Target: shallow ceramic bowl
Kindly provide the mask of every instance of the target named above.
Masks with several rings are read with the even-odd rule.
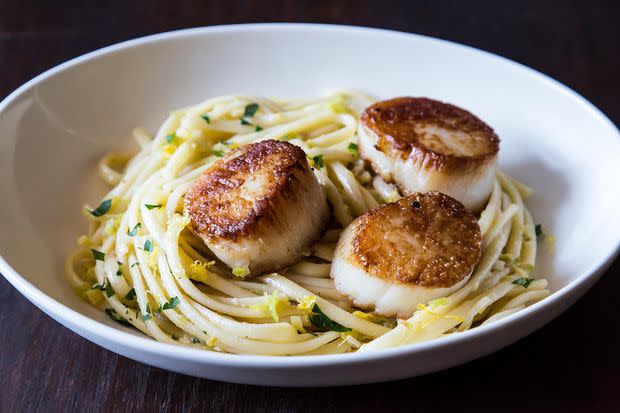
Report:
[[[539,328],[565,310],[595,282],[619,250],[620,226],[617,211],[620,198],[615,179],[620,177],[620,136],[614,125],[592,105],[566,87],[522,65],[475,49],[420,36],[372,29],[314,25],[275,24],[213,27],[168,33],[122,43],[80,57],[44,73],[18,89],[0,104],[0,272],[31,302],[65,326],[98,345],[141,362],[190,375],[241,383],[294,386],[311,385],[321,386],[373,382],[413,376],[453,366],[495,351]],[[63,259],[87,226],[79,211],[85,200],[95,204],[105,189],[93,172],[97,160],[104,152],[130,146],[129,131],[141,124],[154,132],[170,109],[186,106],[216,95],[237,93],[276,96],[313,96],[344,88],[356,88],[380,98],[406,95],[431,97],[465,107],[489,123],[501,137],[500,165],[505,171],[533,187],[536,192],[528,201],[536,221],[557,238],[555,253],[542,251],[535,274],[550,279],[551,297],[496,323],[433,341],[374,353],[302,357],[237,356],[162,344],[120,326],[76,297],[63,279]]]

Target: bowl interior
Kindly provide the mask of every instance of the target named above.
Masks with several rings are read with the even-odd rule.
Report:
[[[4,199],[0,204],[0,254],[20,274],[51,297],[86,315],[118,328],[107,317],[76,298],[63,279],[63,261],[78,237],[87,227],[79,212],[85,200],[96,205],[106,189],[93,170],[99,157],[107,151],[133,147],[129,132],[138,125],[154,132],[170,110],[223,94],[238,94],[274,96],[311,96],[349,88],[358,89],[380,98],[408,95],[426,96],[454,103],[475,113],[493,127],[501,138],[500,165],[506,172],[534,188],[535,194],[527,201],[536,222],[557,238],[554,250],[542,248],[535,274],[550,280],[552,290],[558,290],[599,265],[616,248],[620,234],[620,220],[613,219],[620,197],[612,179],[620,175],[620,143],[616,128],[589,104],[562,86],[526,68],[488,54],[441,41],[389,32],[310,26],[251,26],[240,29],[196,30],[136,41],[71,62],[32,82],[0,107],[0,189]]]

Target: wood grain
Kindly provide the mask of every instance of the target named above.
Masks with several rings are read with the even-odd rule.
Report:
[[[451,409],[486,411],[620,412],[618,385],[620,337],[615,330],[620,323],[617,304],[620,287],[620,261],[616,261],[599,283],[571,309],[537,333],[493,355],[444,372],[391,383],[328,389],[283,389],[226,384],[179,375],[137,363],[93,345],[56,323],[24,299],[4,278],[0,279],[0,412],[54,412],[249,411],[253,412],[436,411]],[[23,82],[57,64],[91,50],[137,36],[194,26],[265,21],[302,21],[364,25],[414,32],[464,43],[522,62],[572,87],[604,111],[616,123],[620,123],[620,53],[620,10],[617,2],[529,1],[525,2],[465,1],[412,2],[326,1],[198,1],[178,2],[174,1],[96,2],[1,0],[0,5],[0,98],[5,96]]]

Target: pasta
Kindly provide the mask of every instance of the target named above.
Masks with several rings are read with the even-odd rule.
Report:
[[[143,128],[133,131],[140,148],[136,154],[111,153],[103,157],[98,166],[102,179],[112,187],[98,207],[83,211],[90,223],[88,234],[81,237],[66,264],[67,281],[89,302],[107,313],[111,318],[162,342],[239,354],[300,355],[369,351],[438,338],[503,318],[547,296],[546,281],[529,277],[535,264],[537,237],[531,216],[522,199],[531,192],[529,188],[498,171],[491,195],[478,220],[482,234],[482,257],[468,282],[454,293],[421,306],[409,320],[398,320],[360,311],[349,298],[338,293],[330,276],[330,263],[341,231],[356,217],[384,203],[400,198],[397,188],[371,172],[359,157],[357,142],[358,119],[362,110],[374,100],[357,92],[347,91],[321,98],[309,99],[271,99],[243,96],[222,96],[171,113],[152,138]],[[278,272],[257,277],[235,275],[217,260],[187,226],[190,218],[183,214],[183,198],[194,180],[216,160],[236,147],[270,138],[287,141],[304,149],[332,208],[333,222],[306,258]],[[261,109],[248,114],[248,106]]]

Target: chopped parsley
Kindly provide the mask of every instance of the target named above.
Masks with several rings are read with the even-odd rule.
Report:
[[[115,293],[112,286],[109,282],[106,282],[105,285],[105,292],[108,298],[113,296]]]
[[[243,126],[244,125],[252,126],[252,123],[249,122],[243,118],[240,118],[240,122]]]
[[[348,146],[348,150],[352,153],[354,153],[354,154],[358,152],[358,145],[354,143],[350,143]]]
[[[128,230],[128,236],[133,237],[137,235],[138,230],[141,226],[141,223],[138,222],[133,228],[134,229]]]
[[[323,168],[325,165],[322,154],[318,154],[320,155],[316,155],[311,158],[314,165],[319,168]]]
[[[145,204],[145,207],[149,210],[160,208],[163,206],[160,204]]]
[[[170,299],[170,300],[162,305],[160,307],[157,311],[160,312],[171,309],[175,308],[180,302],[180,299],[176,296],[171,298]]]
[[[121,269],[120,267],[117,269],[116,276],[122,276],[123,274]]]
[[[91,249],[91,251],[92,255],[95,260],[104,261],[105,259],[105,255],[103,252],[93,249]]]
[[[98,207],[96,209],[89,211],[93,216],[98,217],[99,217],[107,213],[110,209],[112,204],[112,200],[111,199],[107,199],[103,201],[102,201]]]
[[[124,326],[131,327],[133,327],[132,324],[122,317],[119,316],[116,311],[112,308],[105,308],[105,313],[113,320]]]
[[[147,321],[147,320],[151,319],[151,311],[150,306],[147,302],[146,308],[146,312],[142,315],[142,319],[143,321]]]
[[[96,290],[105,291],[107,297],[110,297],[115,294],[115,293],[110,283],[106,280],[103,284],[95,284],[90,288]]]
[[[244,117],[253,117],[259,108],[259,104],[257,103],[252,103],[245,106]]]
[[[130,266],[132,267],[139,266],[139,262],[137,261],[135,262]]]
[[[529,286],[534,280],[533,278],[524,278],[522,277],[517,279],[512,282],[513,284],[521,286],[524,288],[528,288]]]
[[[224,156],[224,152],[219,150],[213,150],[212,152],[214,156],[218,157],[222,157]]]
[[[257,125],[256,124],[255,131],[258,132],[259,132],[263,130],[263,128],[261,126]]]
[[[133,288],[126,294],[125,298],[126,300],[130,300],[130,301],[135,299],[136,295],[135,289]]]
[[[166,136],[165,138],[166,142],[170,143],[171,144],[176,138],[176,134],[174,131],[173,133]]]
[[[144,244],[144,245],[143,249],[148,252],[152,252],[153,251],[153,247],[151,242],[150,240],[146,240]]]
[[[209,118],[208,114],[203,114],[201,117],[208,123],[206,124],[210,124],[210,116]]]
[[[345,332],[352,331],[352,329],[343,326],[327,317],[320,309],[318,305],[315,303],[312,309],[312,312],[309,318],[312,324],[316,327],[322,330],[341,332]]]
[[[198,338],[194,337],[193,336],[192,343],[197,344],[201,343],[201,342]]]
[[[541,224],[537,224],[535,227],[535,233],[537,237],[540,237],[543,233],[543,232]]]
[[[97,290],[105,291],[106,287],[106,283],[105,280],[103,284],[94,284],[90,289]]]

